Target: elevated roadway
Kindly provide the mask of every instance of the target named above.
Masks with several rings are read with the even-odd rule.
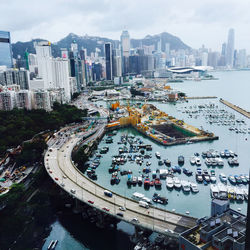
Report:
[[[60,147],[54,143],[46,153],[44,158],[46,170],[52,179],[64,190],[79,200],[90,205],[91,206],[119,219],[150,230],[177,237],[182,232],[196,224],[196,218],[171,212],[154,207],[147,209],[139,206],[138,202],[115,193],[114,192],[111,198],[104,195],[105,188],[92,181],[81,173],[74,165],[71,159],[71,154],[74,147],[80,142],[82,137],[92,133],[92,135],[83,141],[85,144],[102,136],[106,125],[99,123],[97,127],[88,132],[71,135]],[[126,207],[126,211],[120,211],[118,207]],[[123,212],[123,217],[117,215],[117,213]],[[135,217],[138,221],[132,221]],[[92,205],[89,201],[93,202]]]

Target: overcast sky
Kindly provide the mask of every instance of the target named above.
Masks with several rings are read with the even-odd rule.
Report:
[[[0,30],[6,30],[11,32],[11,36],[12,42],[21,41],[27,41],[33,38],[44,38],[54,42],[59,40],[71,32],[81,35],[87,34],[119,39],[121,30],[126,29],[128,30],[132,38],[142,38],[148,34],[157,34],[165,31],[177,36],[188,45],[194,48],[199,48],[203,43],[207,47],[216,50],[221,50],[221,44],[226,41],[229,28],[235,28],[235,47],[238,49],[246,48],[250,54],[250,0],[41,0],[0,0]]]

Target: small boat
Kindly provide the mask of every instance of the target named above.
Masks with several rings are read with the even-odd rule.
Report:
[[[234,175],[235,181],[236,179],[236,184],[242,184],[242,178],[241,180],[240,176],[236,175]]]
[[[174,186],[176,189],[180,189],[181,188],[181,184],[180,180],[176,177],[173,178]]]
[[[235,199],[235,191],[234,187],[233,187],[229,185],[227,186],[228,198],[228,199],[232,200]]]
[[[152,178],[155,179],[157,175],[156,171],[152,171]]]
[[[154,182],[154,184],[156,188],[160,188],[162,184],[159,178],[156,178]]]
[[[51,249],[53,248],[51,248],[54,243],[54,240],[52,240],[47,248],[48,250]]]
[[[196,183],[194,183],[190,182],[190,188],[193,193],[195,193],[199,192],[198,188]]]
[[[234,176],[233,175],[229,175],[228,179],[231,184],[236,184],[236,180]]]
[[[168,203],[168,199],[159,195],[160,194],[154,193],[152,200],[155,202],[165,205]]]
[[[137,183],[137,177],[135,176],[133,176],[132,180],[132,184],[135,186]]]
[[[167,160],[164,160],[165,165],[167,166],[171,166],[171,161],[169,159],[165,159]]]
[[[55,240],[52,245],[50,249],[55,249],[56,246],[58,242],[58,240]]]
[[[158,163],[159,166],[161,166],[165,163],[161,160],[159,160]]]
[[[179,157],[178,155],[178,163],[179,165],[183,165],[184,163],[184,156],[180,155]]]
[[[196,157],[195,156],[191,156],[190,159],[190,163],[191,165],[195,165],[196,161]]]
[[[150,185],[150,179],[149,178],[145,178],[144,183],[144,187],[149,187]]]
[[[244,188],[242,189],[244,194],[245,200],[248,200],[248,193],[249,195],[248,190],[247,188]]]
[[[219,183],[218,185],[219,193],[219,197],[217,198],[222,199],[225,200],[223,199],[228,199],[228,194],[226,186],[222,183]]]
[[[161,158],[161,156],[159,152],[156,152],[155,154],[157,158]]]
[[[217,186],[218,185],[212,184],[210,185],[210,189],[211,197],[214,198],[218,198],[219,196],[219,190]]]
[[[190,190],[190,186],[189,182],[185,181],[181,181],[181,185],[182,185],[183,192],[189,193],[191,189]]]
[[[197,166],[201,166],[201,161],[199,157],[196,157],[195,162],[195,163]]]
[[[176,172],[180,174],[181,174],[181,168],[178,166],[174,166],[171,168],[174,173],[176,173]]]
[[[242,189],[240,188],[235,188],[236,200],[241,201],[245,200],[244,199],[244,193]]]
[[[210,172],[210,181],[213,183],[217,182],[216,181],[216,177],[215,172],[216,171],[212,170]]]
[[[166,180],[166,187],[170,189],[172,189],[174,186],[173,178],[171,177],[167,177]]]
[[[248,181],[245,176],[246,175],[241,174],[239,177],[241,178],[243,184],[247,184],[248,182]]]
[[[227,178],[225,174],[224,173],[220,173],[219,176],[219,177],[221,181],[221,182],[226,183],[227,183]]]
[[[207,166],[211,166],[212,164],[212,162],[210,158],[205,158],[205,163]]]
[[[203,178],[201,169],[199,168],[197,168],[196,177],[196,181],[199,182],[203,182]]]
[[[183,173],[187,175],[188,176],[194,175],[193,174],[193,172],[185,168],[183,168]]]
[[[138,178],[138,185],[142,185],[142,177],[140,175]]]

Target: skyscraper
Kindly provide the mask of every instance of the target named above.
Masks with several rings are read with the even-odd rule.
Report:
[[[232,68],[234,64],[234,38],[235,40],[234,35],[235,37],[234,33],[234,29],[230,29],[228,35],[228,41],[226,51],[226,63],[228,67]]]
[[[130,55],[130,37],[128,31],[124,30],[126,31],[123,31],[120,38],[121,44],[121,46],[122,56],[127,57]]]
[[[108,80],[112,80],[113,76],[112,67],[112,47],[111,43],[105,43],[105,55],[106,71],[106,79]]]
[[[35,46],[37,58],[38,72],[38,77],[43,79],[44,83],[44,89],[53,88],[52,69],[52,58],[51,47],[51,43],[46,41],[42,41],[37,43],[36,42]]]
[[[0,66],[4,65],[8,67],[8,68],[12,68],[13,66],[12,53],[10,37],[10,32],[2,31],[0,31]]]

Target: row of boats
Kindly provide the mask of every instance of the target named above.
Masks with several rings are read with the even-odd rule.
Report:
[[[228,200],[226,199],[241,201],[248,200],[248,190],[247,188],[237,187],[229,185],[224,185],[223,183],[219,183],[216,185],[217,184],[212,184],[210,185],[210,189],[211,197],[214,198],[225,200]]]

